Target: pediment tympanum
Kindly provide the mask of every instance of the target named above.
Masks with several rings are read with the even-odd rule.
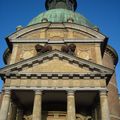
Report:
[[[81,73],[92,72],[89,70],[86,69],[88,68],[83,68],[77,65],[78,64],[69,63],[69,61],[62,59],[64,60],[60,60],[59,57],[55,57],[57,58],[54,58],[51,60],[48,59],[48,61],[45,61],[42,63],[37,64],[32,67],[28,68],[26,68],[22,71],[20,72],[30,72],[34,73],[39,72],[48,72],[48,73],[52,72],[56,73],[54,72],[60,72],[65,73],[63,72],[72,73],[78,73],[76,72]]]

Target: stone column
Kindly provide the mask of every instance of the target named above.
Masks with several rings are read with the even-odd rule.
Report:
[[[10,91],[9,90],[5,90],[3,97],[1,108],[0,113],[0,120],[7,120],[9,108],[10,102]]]
[[[3,91],[0,95],[0,108],[1,108],[3,97]]]
[[[19,108],[18,107],[17,112],[16,120],[23,120],[23,110]]]
[[[10,103],[8,113],[7,120],[10,120],[12,108],[11,110],[11,101]]]
[[[13,102],[11,102],[11,110],[10,115],[11,113],[10,118],[10,120],[16,120],[17,110],[17,105]]]
[[[94,112],[95,116],[95,120],[98,120],[97,112],[97,108],[95,108]]]
[[[67,120],[76,120],[76,111],[75,108],[76,110],[75,103],[75,95],[74,91],[68,91],[67,96]]]
[[[101,120],[110,120],[110,116],[108,104],[107,93],[106,91],[100,91],[100,101],[101,115]]]
[[[33,109],[33,113],[32,120],[42,120],[42,114],[41,116],[42,112],[42,92],[38,90],[36,92],[35,90],[34,104]]]

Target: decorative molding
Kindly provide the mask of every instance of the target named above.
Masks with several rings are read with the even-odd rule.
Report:
[[[78,48],[76,51],[77,56],[80,56],[78,57],[83,58],[87,60],[91,59],[91,48],[88,48],[84,49]]]
[[[67,92],[68,96],[72,96],[70,95],[74,96],[75,94],[75,90],[68,90]]]
[[[54,77],[56,79],[64,79],[62,80],[66,79],[70,80],[68,79],[73,79],[73,80],[77,78],[77,79],[81,80],[79,79],[83,79],[88,80],[89,79],[104,80],[102,79],[106,80],[109,76],[110,78],[110,74],[104,73],[56,73],[58,72],[54,73],[26,73],[18,72],[20,73],[16,72],[12,72],[10,73],[6,75],[5,74],[6,78],[15,79],[45,79],[43,78],[49,79],[53,79],[54,81]]]
[[[108,90],[101,90],[100,92],[100,96],[107,96],[107,94]]]
[[[100,39],[96,39],[92,38],[90,39],[80,39],[82,40],[78,39],[71,39],[59,40],[56,41],[54,40],[40,39],[34,40],[29,39],[31,40],[27,39],[14,39],[9,42],[18,43],[49,43],[50,45],[50,43],[54,44],[58,44],[69,43],[100,43],[103,41]]]
[[[33,90],[35,91],[35,95],[42,95],[42,90]]]
[[[6,95],[10,95],[11,94],[11,90],[9,89],[4,89],[4,94]]]

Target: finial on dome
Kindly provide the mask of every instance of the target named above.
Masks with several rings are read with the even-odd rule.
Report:
[[[45,6],[47,10],[52,9],[54,9],[61,8],[70,10],[75,11],[77,7],[77,3],[76,0],[46,0],[46,2]]]

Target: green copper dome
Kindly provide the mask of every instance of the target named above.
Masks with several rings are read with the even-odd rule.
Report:
[[[96,28],[96,26],[95,26],[91,23],[84,17],[78,13],[75,12],[75,11],[77,7],[77,1],[75,0],[46,0],[45,6],[47,10],[46,12],[40,14],[31,21],[28,25],[31,25],[44,22],[54,22],[52,23],[56,22],[59,23],[70,22],[81,25],[92,28]]]
[[[65,9],[61,9],[61,8],[59,9],[52,9],[38,15],[37,17],[33,18],[33,20],[28,24],[31,25],[43,22],[43,20],[47,20],[49,22],[60,22],[58,23],[64,22],[68,22],[69,19],[72,19],[73,21],[73,23],[79,24],[87,27],[94,28],[96,27],[91,23],[84,17],[78,13],[75,12],[70,10]]]

